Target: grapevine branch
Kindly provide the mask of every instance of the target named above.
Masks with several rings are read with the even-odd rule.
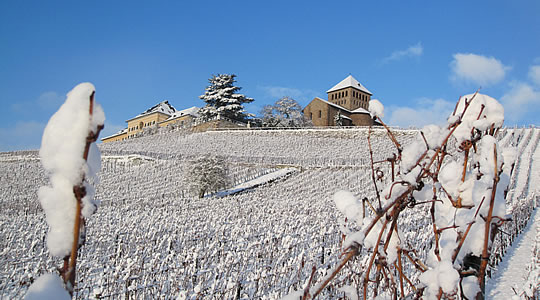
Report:
[[[86,190],[83,184],[85,179],[83,175],[80,184],[74,186],[73,190],[76,200],[76,207],[74,224],[72,248],[71,253],[69,257],[64,258],[64,263],[63,276],[66,287],[71,296],[73,294],[73,290],[75,286],[77,256],[79,245],[80,232],[81,228],[84,224],[84,217],[81,216],[82,200],[86,195]],[[88,134],[86,138],[86,142],[83,154],[83,158],[85,162],[88,160],[89,150],[91,144],[97,140],[100,132],[104,127],[103,125],[99,125],[95,133],[91,131]],[[92,119],[93,113],[94,99],[95,91],[90,95],[89,102],[89,118]]]

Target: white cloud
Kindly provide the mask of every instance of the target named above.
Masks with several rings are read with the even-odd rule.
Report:
[[[540,90],[534,88],[529,84],[521,82],[512,82],[510,85],[511,87],[509,91],[500,98],[501,102],[505,110],[505,118],[512,123],[521,123],[524,117],[528,115],[535,116],[540,112]]]
[[[41,94],[37,99],[29,101],[20,101],[12,103],[11,107],[13,111],[21,113],[27,113],[30,111],[34,111],[37,109],[47,112],[51,112],[57,111],[64,101],[65,99],[57,93],[53,91],[48,91]]]
[[[440,125],[444,125],[448,117],[455,107],[455,103],[450,102],[443,99],[435,99],[435,100],[424,98],[416,101],[415,106],[413,107],[397,106],[389,106],[388,109],[389,113],[388,124],[392,126],[408,127],[413,126],[421,129],[423,126],[433,124]]]
[[[540,86],[540,65],[534,65],[530,67],[529,72],[529,77],[536,85]]]
[[[499,82],[504,79],[506,71],[510,69],[510,67],[504,65],[498,60],[493,57],[489,57],[473,54],[458,53],[453,55],[454,59],[450,65],[453,73],[452,75],[453,79],[457,80],[461,79],[462,80],[473,82],[473,83],[485,86]]]
[[[63,97],[62,97],[57,93],[53,91],[49,91],[41,94],[37,100],[37,103],[41,108],[46,109],[51,109],[58,110],[61,105],[64,101]]]
[[[389,56],[383,59],[383,62],[387,62],[397,60],[408,57],[418,57],[422,55],[423,53],[423,47],[421,43],[420,42],[415,45],[409,47],[405,50],[401,50],[395,51]]]
[[[291,97],[299,102],[299,103],[309,101],[313,98],[318,95],[318,92],[312,90],[306,89],[299,89],[286,87],[274,86],[259,86],[258,88],[263,90],[267,95],[276,100],[277,100],[285,96]]]
[[[12,128],[0,128],[0,151],[29,150],[31,149],[36,150],[40,148],[41,144],[41,137],[46,124],[33,121],[29,121],[27,122],[17,122]]]

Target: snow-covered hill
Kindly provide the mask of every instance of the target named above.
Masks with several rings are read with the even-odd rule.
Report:
[[[213,132],[190,134],[178,131],[101,145],[103,166],[95,197],[103,202],[98,211],[88,224],[88,240],[81,252],[78,274],[77,298],[163,298],[246,299],[276,299],[302,286],[309,278],[313,266],[317,268],[317,276],[321,276],[338,261],[341,239],[339,214],[332,200],[332,194],[338,189],[347,189],[362,197],[374,198],[365,129]],[[44,241],[47,228],[35,191],[47,181],[36,152],[0,153],[0,276],[0,298],[21,298],[32,281],[45,271],[51,271],[60,263],[48,255]],[[500,260],[510,243],[525,226],[534,207],[538,205],[538,177],[534,175],[533,157],[537,153],[540,130],[535,128],[512,128],[502,130],[498,137],[502,146],[516,148],[517,158],[507,201],[514,220],[503,229],[508,235],[500,235],[495,242],[496,257],[493,262]],[[200,199],[189,196],[183,180],[183,170],[187,163],[201,154],[222,154],[230,164],[231,188],[287,167],[293,167],[297,170],[266,184],[224,196],[218,194]],[[406,238],[418,251],[421,259],[430,248],[428,207],[418,206],[407,211]],[[372,137],[375,160],[385,160],[395,149],[383,130],[374,130]],[[345,295],[337,288],[351,283],[350,272],[360,272],[353,263],[325,292],[324,299]],[[412,130],[396,130],[397,139],[403,144],[409,143],[419,132]],[[404,269],[413,281],[417,279],[412,268]],[[388,177],[390,167],[381,163],[381,170]]]

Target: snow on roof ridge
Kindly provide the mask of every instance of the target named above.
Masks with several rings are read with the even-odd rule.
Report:
[[[167,101],[169,100],[164,100],[136,116],[126,121],[128,121],[133,120],[146,115],[156,112],[162,113],[171,116],[175,111],[176,113],[176,109]]]
[[[361,107],[358,108],[352,111],[352,113],[365,113],[369,114],[369,111]]]
[[[323,99],[319,97],[314,97],[328,104],[329,105],[344,111],[350,113],[365,113],[369,114],[369,111],[365,110],[365,109],[360,107],[352,111],[345,108],[339,105]]]
[[[177,111],[176,111],[166,120],[165,121],[180,117],[180,116],[187,115],[191,115],[197,117],[199,116],[198,111],[201,109],[198,107],[194,106],[183,110]]]
[[[111,135],[101,138],[101,140],[102,140],[113,137],[120,135],[121,135],[128,132],[128,129],[126,128],[123,129]]]
[[[351,111],[339,105],[323,99],[318,97],[314,97],[328,104],[329,105],[344,111],[351,113]]]
[[[372,93],[352,76],[353,75],[349,75],[343,80],[327,91],[327,93],[328,93],[342,89],[349,87],[353,87],[369,94],[372,95]]]
[[[156,111],[164,113],[170,115],[175,112],[176,112],[176,109],[167,101],[169,100],[164,100],[150,108],[141,114],[139,115],[142,115],[154,112]]]

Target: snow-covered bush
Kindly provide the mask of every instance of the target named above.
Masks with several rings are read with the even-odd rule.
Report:
[[[227,165],[224,159],[216,156],[206,155],[197,159],[186,168],[185,175],[185,180],[191,192],[201,198],[208,192],[214,192],[226,187],[228,182],[227,173]]]
[[[310,290],[305,290],[306,298],[317,296],[347,262],[360,253],[367,253],[370,257],[361,263],[363,271],[360,275],[359,284],[364,299],[381,295],[400,298],[414,295],[427,299],[484,298],[486,270],[491,252],[491,246],[500,225],[507,221],[504,192],[509,182],[509,171],[503,171],[503,155],[494,136],[501,127],[504,120],[504,110],[496,100],[488,96],[476,93],[460,98],[445,128],[432,125],[423,128],[417,140],[403,148],[389,129],[388,134],[395,145],[397,154],[385,160],[392,165],[391,179],[384,189],[378,188],[385,175],[375,169],[372,159],[372,179],[377,192],[377,197],[368,201],[368,205],[351,194],[341,191],[335,194],[334,199],[337,207],[344,214],[346,223],[343,232],[346,236],[342,245],[345,258],[338,266]],[[401,218],[407,210],[417,206],[430,206],[424,217],[431,220],[433,242],[426,262],[422,263],[415,257],[417,252],[416,245],[407,243],[401,227],[404,222]],[[404,263],[412,264],[421,274],[418,283],[414,284],[404,271]],[[379,102],[370,103],[371,114],[382,123],[383,108]],[[370,154],[374,154],[370,143]]]
[[[51,254],[64,259],[64,265],[61,271],[67,290],[72,293],[75,281],[77,250],[84,242],[85,234],[85,219],[91,216],[96,210],[98,203],[94,198],[95,189],[87,181],[97,182],[97,173],[101,167],[101,158],[99,150],[94,143],[103,127],[105,116],[101,106],[94,101],[95,87],[89,83],[81,83],[68,93],[66,101],[50,119],[44,131],[40,153],[40,157],[44,168],[49,174],[50,184],[39,189],[38,196],[44,211],[49,229],[47,236],[47,245]],[[49,279],[37,280],[36,284],[54,280],[47,277]],[[40,288],[31,288],[30,291]]]

